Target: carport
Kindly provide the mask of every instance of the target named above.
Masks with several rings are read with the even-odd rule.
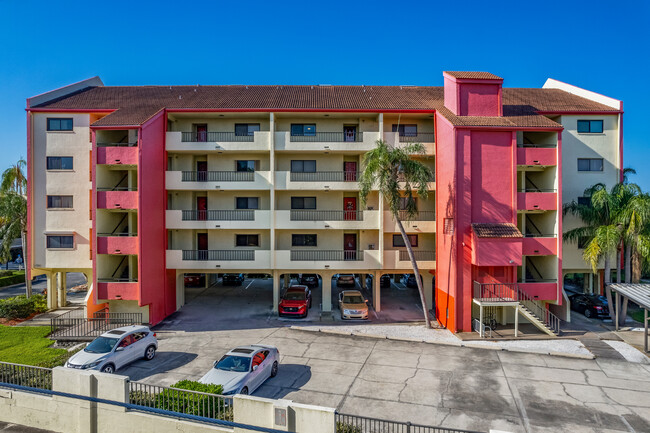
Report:
[[[648,328],[649,318],[648,312],[650,309],[650,284],[617,283],[608,285],[608,287],[616,292],[615,313],[616,330],[619,330],[619,318],[621,314],[627,315],[627,300],[631,300],[644,309],[644,351],[648,353]],[[621,307],[621,297],[623,297],[625,301],[625,312]]]

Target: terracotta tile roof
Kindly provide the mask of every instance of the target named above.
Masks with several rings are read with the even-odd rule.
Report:
[[[455,78],[460,79],[481,79],[498,80],[502,80],[502,78],[494,74],[488,72],[472,71],[445,71],[443,72]]]
[[[95,126],[140,125],[163,108],[204,109],[237,109],[266,110],[283,109],[328,110],[343,109],[363,111],[398,110],[438,110],[454,124],[459,126],[552,127],[556,128],[561,126],[535,111],[617,111],[609,107],[557,89],[503,89],[504,117],[485,117],[455,116],[443,107],[443,87],[395,86],[257,86],[234,85],[230,86],[121,86],[91,87],[34,107],[54,109],[115,109],[116,111],[95,122]]]
[[[474,232],[479,238],[522,238],[523,236],[515,224],[511,223],[472,223],[471,225]]]

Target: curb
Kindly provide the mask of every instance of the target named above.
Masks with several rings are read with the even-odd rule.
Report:
[[[456,343],[445,341],[428,341],[416,338],[402,337],[391,337],[383,335],[341,331],[317,328],[318,327],[304,327],[292,325],[288,329],[310,332],[318,332],[328,334],[346,336],[355,336],[386,340],[411,342],[458,347],[464,347],[474,349],[483,349],[487,350],[520,353],[524,353],[538,355],[546,355],[558,357],[564,357],[577,359],[592,360],[597,357],[592,354],[589,355],[566,352],[551,352],[537,351],[520,348],[506,348],[498,346],[498,344],[490,345],[483,345],[470,342],[462,342]]]

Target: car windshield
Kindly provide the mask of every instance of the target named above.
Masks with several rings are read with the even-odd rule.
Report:
[[[250,368],[251,358],[247,357],[233,356],[226,355],[219,361],[215,367],[220,370],[236,372],[248,372]]]
[[[287,292],[284,297],[285,300],[304,300],[305,298],[305,293],[303,292]]]
[[[350,304],[359,304],[364,303],[364,299],[361,296],[357,295],[347,295],[343,297],[343,303]]]
[[[107,353],[111,351],[119,340],[117,338],[99,337],[91,342],[84,350],[85,352],[92,353]]]

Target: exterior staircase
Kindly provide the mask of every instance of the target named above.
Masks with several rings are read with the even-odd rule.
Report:
[[[481,283],[474,281],[474,300],[479,303],[487,303],[494,305],[514,306],[527,319],[540,330],[551,336],[559,336],[561,332],[560,326],[561,320],[547,309],[542,306],[528,294],[520,289],[517,283]]]

